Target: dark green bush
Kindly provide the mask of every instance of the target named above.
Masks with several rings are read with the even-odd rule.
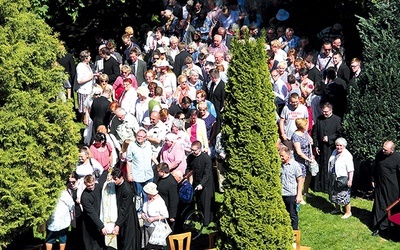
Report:
[[[227,186],[224,196],[224,203],[221,209],[220,230],[222,237],[220,244],[221,249],[290,249],[293,235],[291,230],[289,217],[286,211],[281,197],[280,172],[280,160],[277,153],[276,142],[278,137],[275,112],[274,99],[263,41],[261,39],[256,41],[233,41],[232,49],[233,57],[229,69],[229,81],[226,86],[227,97],[223,120],[223,132],[227,154]]]
[[[62,45],[46,23],[34,14],[27,12],[30,2],[23,0],[4,0],[0,6],[0,166],[1,170],[0,187],[0,248],[10,242],[16,235],[46,220],[50,215],[61,190],[64,186],[66,176],[72,170],[76,160],[77,149],[76,144],[79,140],[79,129],[73,121],[74,115],[71,102],[63,103],[54,99],[62,89],[62,83],[65,78],[63,71],[60,67],[53,67],[55,60],[64,53]]]
[[[344,119],[344,126],[349,142],[349,147],[351,152],[361,159],[362,165],[368,167],[373,160],[377,151],[381,146],[384,140],[389,139],[399,142],[400,132],[400,104],[398,101],[400,97],[400,72],[398,68],[399,62],[400,49],[397,44],[400,39],[400,19],[398,18],[400,14],[399,7],[400,1],[376,1],[371,7],[369,18],[360,18],[358,27],[363,43],[363,55],[364,59],[361,76],[349,89],[349,112]],[[361,171],[368,171],[364,167]]]

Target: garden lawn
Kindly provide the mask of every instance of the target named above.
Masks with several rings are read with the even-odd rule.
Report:
[[[394,250],[400,249],[400,243],[398,243],[384,239],[378,236],[375,237],[371,236],[371,231],[369,227],[372,223],[372,213],[371,215],[373,201],[359,198],[351,198],[352,212],[352,216],[348,219],[341,219],[342,214],[334,215],[329,214],[334,208],[333,204],[329,201],[328,195],[323,193],[316,192],[311,194],[312,198],[305,198],[308,204],[302,205],[299,214],[299,228],[301,232],[301,245],[312,247],[313,250],[358,250]]]

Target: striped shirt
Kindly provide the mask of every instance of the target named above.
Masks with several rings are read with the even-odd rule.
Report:
[[[297,178],[302,176],[302,172],[301,167],[294,159],[292,159],[287,163],[283,163],[281,169],[280,176],[282,187],[282,196],[296,196],[297,194]]]

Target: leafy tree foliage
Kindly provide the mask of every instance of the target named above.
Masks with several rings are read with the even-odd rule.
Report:
[[[54,62],[66,52],[48,25],[36,15],[28,12],[30,6],[28,0],[0,0],[0,166],[2,174],[0,182],[0,245],[6,245],[17,234],[47,219],[52,211],[61,189],[64,185],[64,180],[74,164],[77,151],[76,144],[79,140],[79,129],[73,121],[72,103],[63,103],[55,98],[62,89],[62,83],[66,78],[61,67],[55,67]]]
[[[229,82],[226,87],[227,95],[227,101],[223,119],[224,123],[223,132],[227,155],[227,186],[224,196],[224,203],[221,209],[220,231],[222,235],[221,245],[222,249],[291,249],[292,233],[288,214],[285,209],[281,196],[280,173],[280,162],[277,151],[276,142],[278,137],[275,112],[274,97],[267,63],[267,59],[262,39],[251,41],[247,40],[240,41],[234,40],[232,47],[233,59],[230,64],[229,71]]]
[[[400,50],[396,43],[400,38],[400,21],[398,17],[400,13],[399,7],[400,1],[397,0],[393,1],[376,1],[371,7],[369,18],[360,18],[358,27],[363,43],[363,54],[364,60],[362,67],[361,77],[349,88],[349,112],[344,119],[344,127],[348,136],[349,142],[349,146],[354,153],[369,165],[374,158],[378,148],[381,146],[384,140],[389,139],[399,142],[400,136],[400,124],[399,120],[400,114],[400,104],[398,101],[400,97],[400,73],[398,69]]]

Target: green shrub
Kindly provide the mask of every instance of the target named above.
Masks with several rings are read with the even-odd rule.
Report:
[[[389,139],[399,142],[400,134],[400,124],[399,120],[400,114],[400,104],[398,101],[400,97],[400,72],[398,69],[400,49],[396,44],[400,39],[400,22],[399,18],[400,13],[399,8],[400,1],[377,1],[371,7],[369,18],[360,18],[358,27],[363,43],[363,54],[364,60],[362,67],[361,77],[357,79],[356,84],[350,86],[349,91],[349,112],[344,118],[344,128],[346,132],[350,150],[356,157],[361,158],[362,173],[368,172],[368,169],[374,159],[376,152],[381,146],[384,140]]]
[[[67,174],[71,172],[76,161],[75,157],[77,153],[76,144],[79,140],[79,129],[73,121],[74,115],[71,102],[65,103],[56,100],[56,96],[62,89],[62,83],[65,78],[63,71],[60,67],[53,67],[55,60],[64,53],[62,45],[48,25],[34,14],[27,12],[30,2],[23,0],[1,1],[0,8],[0,166],[1,170],[0,189],[0,247],[9,243],[16,235],[33,226],[43,222],[48,218],[64,185]]]
[[[224,203],[220,211],[221,215],[220,224],[221,241],[219,242],[221,249],[290,249],[293,236],[290,225],[290,220],[283,203],[281,195],[281,188],[279,176],[280,172],[280,162],[277,151],[276,142],[278,137],[275,112],[274,99],[263,41],[260,39],[256,41],[233,41],[232,47],[233,59],[230,63],[229,72],[229,81],[226,86],[227,95],[222,129],[227,155],[227,170],[226,187],[224,195]]]

